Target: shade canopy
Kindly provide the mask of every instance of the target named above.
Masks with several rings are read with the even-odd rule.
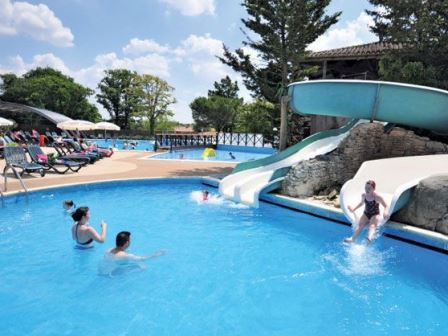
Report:
[[[95,124],[97,129],[101,130],[118,131],[121,129],[118,125],[108,122],[100,122]]]
[[[93,130],[97,129],[95,124],[91,122],[83,120],[70,120],[62,122],[61,122],[57,124],[57,127],[64,130],[75,130],[84,131]]]
[[[0,117],[0,127],[4,127],[13,126],[14,124],[14,122],[10,120]]]

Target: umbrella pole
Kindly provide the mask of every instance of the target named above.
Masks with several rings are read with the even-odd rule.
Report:
[[[104,138],[106,141],[106,129],[104,129]]]

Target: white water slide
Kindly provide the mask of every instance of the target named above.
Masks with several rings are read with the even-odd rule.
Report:
[[[277,183],[283,179],[290,167],[304,160],[308,160],[317,156],[325,154],[330,152],[337,148],[340,143],[349,133],[352,128],[365,121],[353,120],[341,128],[316,133],[284,151],[270,157],[254,161],[245,162],[236,166],[233,173],[225,178],[220,182],[219,189],[221,195],[236,202],[240,202],[251,206],[258,207],[259,194],[264,189],[275,183]]]
[[[448,155],[440,155],[414,156],[367,161],[363,163],[354,177],[343,185],[340,194],[340,200],[341,208],[346,216],[353,224],[357,225],[357,222],[362,215],[364,207],[359,208],[354,214],[348,211],[348,206],[356,206],[361,200],[366,181],[373,180],[376,182],[376,192],[383,197],[389,207],[389,215],[397,211],[405,205],[409,198],[411,189],[417,185],[421,180],[431,176],[442,175],[448,175]],[[384,212],[381,206],[381,216]],[[384,224],[384,218],[380,224]]]

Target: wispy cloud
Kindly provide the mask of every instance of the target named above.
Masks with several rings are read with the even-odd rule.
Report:
[[[213,15],[215,12],[215,0],[158,0],[165,3],[175,10],[179,11],[182,15],[189,16],[195,16],[203,14],[209,14]]]

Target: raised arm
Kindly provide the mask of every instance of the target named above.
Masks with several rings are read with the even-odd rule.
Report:
[[[94,228],[90,227],[89,226],[89,231],[91,235],[91,238],[95,240],[97,242],[102,243],[105,241],[106,237],[107,228],[107,224],[103,222],[102,224],[101,222],[101,235],[98,234]]]

